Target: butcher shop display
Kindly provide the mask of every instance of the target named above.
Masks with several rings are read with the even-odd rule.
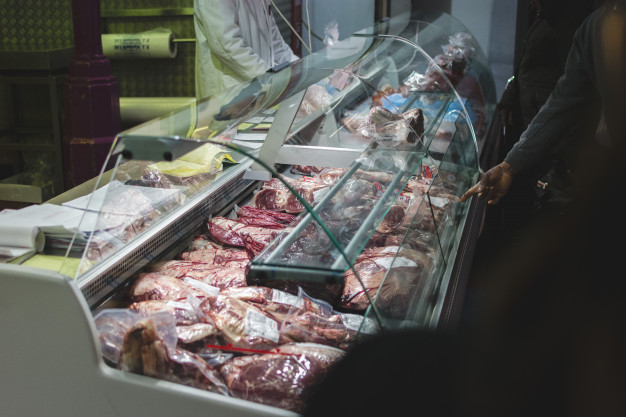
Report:
[[[360,253],[346,270],[343,281],[318,283],[293,279],[258,279],[248,274],[251,264],[266,248],[292,233],[307,208],[293,195],[294,191],[313,209],[346,173],[345,169],[300,167],[308,175],[274,178],[261,184],[249,203],[234,207],[230,214],[208,217],[206,232],[196,235],[174,259],[151,262],[141,271],[128,289],[126,308],[103,309],[96,318],[103,354],[109,365],[120,369],[289,410],[302,411],[309,392],[341,356],[366,337],[377,334],[381,324],[368,310],[375,307],[377,315],[401,320],[425,286],[425,281],[437,264],[438,229],[448,221],[458,200],[453,189],[434,179],[447,174],[425,164],[397,190],[397,197],[373,228]],[[283,254],[284,260],[293,265],[327,265],[339,256],[335,245],[347,246],[386,189],[394,183],[395,173],[363,166],[327,197],[330,204],[321,208],[318,215],[323,224],[308,223]],[[423,134],[423,118],[419,110],[396,116],[385,109],[372,110],[370,121],[372,128],[385,130],[387,122],[407,123],[417,136]]]

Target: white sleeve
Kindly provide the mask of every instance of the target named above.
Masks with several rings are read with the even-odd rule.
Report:
[[[293,53],[292,49],[285,41],[272,14],[271,13],[269,17],[270,31],[270,35],[272,46],[274,53],[274,60],[277,65],[286,62],[291,62],[299,59],[299,57]]]
[[[235,74],[243,79],[250,79],[264,72],[268,66],[244,41],[239,27],[236,23],[236,8],[234,0],[196,0],[194,10],[197,23],[206,35],[206,41],[213,57],[218,59]]]

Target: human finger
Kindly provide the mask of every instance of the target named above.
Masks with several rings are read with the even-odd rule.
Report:
[[[461,196],[460,201],[463,202],[465,201],[473,195],[482,192],[482,187],[480,183],[477,183],[469,189]]]

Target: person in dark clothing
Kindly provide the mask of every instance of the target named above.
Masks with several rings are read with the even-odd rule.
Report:
[[[579,197],[564,216],[540,217],[521,233],[518,240],[499,252],[486,282],[485,305],[457,332],[447,333],[412,330],[382,335],[356,345],[317,387],[304,417],[395,414],[403,406],[414,414],[442,416],[485,417],[562,416],[570,417],[626,416],[626,357],[626,281],[623,277],[623,256],[625,252],[626,218],[615,204],[609,204],[624,186],[624,162],[626,158],[626,133],[623,128],[626,111],[626,0],[611,1],[590,15],[576,32],[564,73],[550,97],[502,163],[490,170],[463,197],[463,201],[475,194],[495,205],[507,191],[517,171],[530,166],[559,140],[561,132],[582,119],[597,120],[601,109],[605,120],[603,135],[596,136],[602,143],[589,140],[583,154],[591,169],[575,171]]]
[[[501,162],[545,103],[563,73],[575,31],[596,6],[589,0],[529,0],[532,17],[532,23],[525,37],[522,49],[514,71],[514,77],[507,85],[497,106],[504,129],[496,162]],[[479,308],[482,288],[482,276],[489,274],[490,259],[510,241],[514,241],[521,235],[534,219],[551,212],[562,214],[572,195],[572,182],[576,150],[585,135],[592,135],[593,127],[580,128],[561,132],[562,143],[574,143],[566,147],[560,146],[547,150],[542,157],[532,169],[518,175],[510,190],[498,205],[486,207],[484,225],[476,247],[476,253],[463,317],[476,307]],[[538,180],[549,185],[549,189],[538,188]]]
[[[574,33],[583,21],[594,10],[590,0],[530,0],[532,23],[525,37],[520,57],[517,63],[512,80],[508,84],[497,106],[504,128],[503,140],[500,147],[500,155],[496,158],[499,162],[519,139],[521,134],[528,126],[550,95],[563,72]],[[489,208],[488,213],[496,223],[492,223],[497,232],[513,233],[525,227],[541,203],[547,204],[547,191],[537,189],[537,182],[541,178],[543,183],[548,181],[543,177],[553,168],[559,171],[559,177],[554,179],[554,171],[550,172],[552,178],[548,186],[552,187],[557,179],[563,183],[559,187],[550,189],[562,193],[561,199],[566,200],[568,172],[573,170],[571,156],[559,148],[551,152],[532,170],[519,177],[507,196],[497,208]],[[568,132],[579,140],[584,131]]]
[[[501,163],[491,168],[460,199],[465,201],[474,194],[491,205],[496,204],[507,194],[513,182],[513,178],[529,172],[557,148],[574,150],[587,164],[594,156],[602,157],[607,153],[613,153],[625,144],[617,140],[623,132],[623,119],[626,108],[623,97],[625,61],[624,46],[626,32],[624,21],[624,1],[616,0],[604,5],[589,16],[576,32],[568,58],[565,71],[547,101]],[[577,130],[587,130],[593,125],[595,132],[584,136],[585,142],[580,149],[568,133]],[[576,176],[584,182],[588,176],[580,174]],[[573,199],[580,197],[577,189]]]

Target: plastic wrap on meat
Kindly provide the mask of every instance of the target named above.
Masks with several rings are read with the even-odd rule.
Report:
[[[406,206],[399,204],[395,204],[390,207],[387,213],[381,222],[375,230],[380,233],[387,234],[392,233],[398,226],[402,224],[405,218],[405,214]]]
[[[366,200],[368,199],[373,200],[376,192],[376,187],[373,182],[357,178],[353,178],[346,181],[343,186],[333,197],[331,201],[333,205],[341,204],[343,205],[347,205],[360,200]]]
[[[249,205],[241,206],[237,211],[237,221],[248,226],[252,226],[278,229],[282,229],[291,223],[296,219],[296,216],[292,214],[257,208]]]
[[[200,349],[208,343],[215,342],[215,338],[218,334],[218,330],[213,324],[205,323],[195,323],[188,325],[182,325],[176,326],[176,332],[177,334],[179,347],[190,350]]]
[[[253,201],[254,207],[274,211],[284,212],[292,214],[297,214],[303,211],[305,207],[293,193],[278,178],[273,178],[269,181],[264,182],[261,189],[255,195]],[[295,179],[283,176],[281,178],[308,204],[311,206],[315,205],[316,196],[319,191],[328,187],[327,185],[310,179]]]
[[[256,208],[277,211],[285,211],[285,207],[290,193],[288,189],[265,188],[260,190],[254,195],[253,202]]]
[[[203,341],[217,334],[217,330],[214,325],[206,323],[200,323],[194,308],[188,300],[173,301],[171,300],[149,300],[140,302],[132,303],[128,308],[139,312],[145,316],[151,316],[157,313],[164,313],[168,314],[175,320],[176,326],[176,333],[179,347],[184,347],[189,350],[193,347],[201,347]]]
[[[257,255],[275,238],[280,234],[280,230],[251,226],[246,226],[238,230],[238,232],[242,238],[246,249],[253,257]]]
[[[229,393],[219,372],[214,369],[199,356],[183,349],[177,348],[168,348],[158,336],[154,324],[149,320],[145,320],[132,327],[124,336],[121,366],[122,370],[181,384],[225,395]]]
[[[370,113],[366,122],[363,126],[359,128],[359,133],[368,138],[372,139],[380,145],[390,147],[395,147],[403,143],[407,143],[411,144],[420,140],[424,132],[424,117],[423,112],[420,108],[415,108],[402,113],[395,113],[381,106],[375,106],[371,108]]]
[[[318,174],[314,177],[314,181],[317,183],[328,186],[333,185],[345,174],[346,170],[342,168],[325,168]]]
[[[167,261],[153,266],[152,272],[165,275],[169,275],[183,280],[188,284],[203,288],[205,292],[216,292],[215,290],[246,285],[245,269],[247,262],[238,263],[234,261],[229,262],[228,265],[223,266],[187,261]],[[207,286],[214,287],[214,289],[209,289],[198,284],[203,284]]]
[[[151,273],[141,273],[130,290],[130,298],[135,302],[150,300],[177,300],[184,299],[191,295],[200,298],[204,298],[211,294],[172,276]]]
[[[224,246],[216,242],[211,239],[206,235],[200,235],[195,238],[191,242],[189,247],[189,251],[201,250],[206,249],[222,249]]]
[[[291,352],[287,354],[269,354],[234,357],[219,369],[229,390],[231,396],[296,412],[302,412],[310,392],[322,379],[333,364],[343,356],[341,351],[323,351],[324,347],[308,352],[305,347],[299,348],[286,346],[281,347],[281,352]]]
[[[330,347],[327,345],[311,343],[287,343],[276,349],[280,353],[292,355],[303,355],[320,363],[326,369],[333,365],[345,355],[345,351],[336,348]]]
[[[295,215],[268,210],[260,209],[250,205],[243,205],[237,210],[237,214],[238,218],[245,217],[251,217],[265,219],[273,221],[285,226],[290,224],[296,219]]]
[[[395,173],[391,173],[382,171],[374,171],[376,170],[367,171],[362,169],[358,169],[355,173],[354,177],[358,178],[362,180],[373,182],[377,182],[382,184],[387,185],[391,183],[396,175]]]
[[[251,260],[250,256],[245,250],[236,248],[222,248],[220,249],[208,248],[200,250],[180,253],[180,258],[184,261],[196,263],[200,263],[214,266],[235,267],[245,268]],[[241,232],[245,228],[239,228],[238,231]]]
[[[124,308],[108,308],[100,311],[95,315],[94,320],[99,337],[102,354],[105,361],[108,365],[117,368],[119,367],[123,348],[123,342],[126,332],[131,328],[148,317],[155,326],[156,330],[164,344],[169,347],[175,347],[177,342],[175,330],[175,321],[173,317],[167,313],[161,312],[151,312],[149,315],[135,310]]]
[[[344,289],[339,306],[347,311],[363,313],[370,304],[365,292],[374,300],[379,310],[385,314],[394,317],[401,317],[407,310],[417,291],[420,287],[421,278],[425,271],[430,271],[433,263],[431,257],[426,254],[406,248],[391,247],[371,248],[364,250],[362,254],[358,256],[354,266],[363,284],[361,284],[351,268],[346,272]]]
[[[140,316],[140,312],[124,309],[115,309],[116,311],[110,310],[103,311],[97,314],[94,319],[100,343],[103,358],[108,365],[117,368],[121,357],[123,338],[127,330],[131,328],[136,323]]]
[[[175,301],[173,300],[145,300],[147,301],[134,302],[127,307],[132,310],[135,310],[145,315],[149,315],[160,312],[164,312],[170,315],[175,319],[176,325],[189,325],[198,322],[198,318],[192,305],[186,300]]]
[[[251,349],[261,349],[266,350],[276,347],[279,343],[280,336],[278,330],[278,323],[273,316],[259,308],[239,299],[220,294],[219,296],[203,300],[198,307],[200,315],[204,317],[203,321],[213,323],[219,331],[219,337],[224,345],[231,345],[236,348]]]
[[[311,312],[322,315],[327,316],[332,313],[332,306],[320,300],[313,299],[302,291],[297,295],[274,289],[268,287],[256,286],[246,286],[248,287],[231,288],[221,292],[222,295],[232,297],[255,305],[264,311],[268,312],[274,317],[281,321],[290,314],[301,314],[307,312]]]
[[[318,173],[322,171],[322,167],[311,166],[307,165],[293,165],[291,169],[291,172],[297,174],[313,176],[313,175]]]
[[[208,222],[209,235],[216,241],[224,244],[239,247],[243,247],[244,245],[243,238],[239,235],[238,230],[245,226],[245,225],[236,221],[223,217],[219,216],[211,218]]]
[[[316,343],[335,347],[346,350],[356,341],[357,331],[348,327],[344,324],[340,315],[336,314],[325,316],[311,312],[290,314],[281,324],[280,331],[282,337],[292,342],[305,342]]]

